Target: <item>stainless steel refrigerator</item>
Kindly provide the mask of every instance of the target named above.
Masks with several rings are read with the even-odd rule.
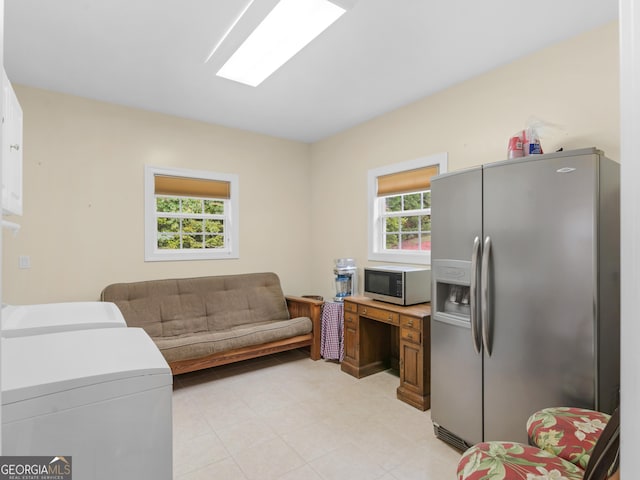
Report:
[[[526,421],[530,414],[541,408],[556,406],[575,406],[611,412],[617,406],[619,387],[619,237],[619,166],[594,148],[520,158],[441,175],[432,180],[432,306],[431,329],[431,414],[436,436],[461,449],[481,441],[507,440],[527,443]]]

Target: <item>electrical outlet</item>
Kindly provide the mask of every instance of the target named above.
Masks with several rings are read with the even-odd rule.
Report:
[[[31,268],[30,257],[31,256],[25,255],[20,255],[19,258],[19,268],[22,269],[27,269]]]

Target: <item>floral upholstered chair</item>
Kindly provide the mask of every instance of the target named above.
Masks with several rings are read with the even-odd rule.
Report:
[[[610,420],[610,415],[595,411],[576,408],[566,408],[561,407],[544,409],[533,414],[527,421],[527,430],[530,443],[552,454],[562,458],[586,470],[592,452],[602,432]]]
[[[458,480],[600,480],[617,478],[619,442],[619,413],[617,409],[612,416],[599,412],[583,409],[559,407],[542,410],[533,414],[527,422],[527,429],[530,441],[533,446],[510,442],[486,442],[475,445],[465,452],[459,462],[457,472]]]

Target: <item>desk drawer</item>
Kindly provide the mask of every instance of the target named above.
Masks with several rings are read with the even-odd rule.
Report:
[[[402,328],[401,326],[401,339],[407,341],[412,342],[416,344],[420,344],[421,342],[421,333],[418,331],[413,329],[407,328]]]
[[[404,328],[409,328],[417,330],[419,333],[421,326],[421,319],[404,315],[403,314],[400,318],[400,326]]]
[[[345,301],[344,304],[344,312],[350,312],[357,313],[358,309],[358,308],[357,304],[352,303]]]
[[[357,326],[357,314],[354,314],[350,312],[345,312],[344,315],[344,323],[345,327],[349,327],[354,328]]]
[[[399,314],[381,309],[367,306],[359,305],[359,314],[362,316],[398,326],[399,324]]]

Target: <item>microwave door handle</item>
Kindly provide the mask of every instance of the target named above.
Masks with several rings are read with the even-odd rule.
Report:
[[[492,314],[490,302],[490,261],[492,241],[488,235],[485,239],[482,258],[481,277],[481,305],[482,335],[484,348],[488,356],[491,356],[491,343],[490,345],[491,334],[490,330],[491,326],[491,314]]]
[[[469,294],[470,306],[470,317],[472,341],[476,354],[480,354],[481,350],[481,343],[482,339],[478,333],[478,321],[477,296],[478,262],[480,254],[480,239],[477,235],[474,240],[471,261],[470,296]]]

